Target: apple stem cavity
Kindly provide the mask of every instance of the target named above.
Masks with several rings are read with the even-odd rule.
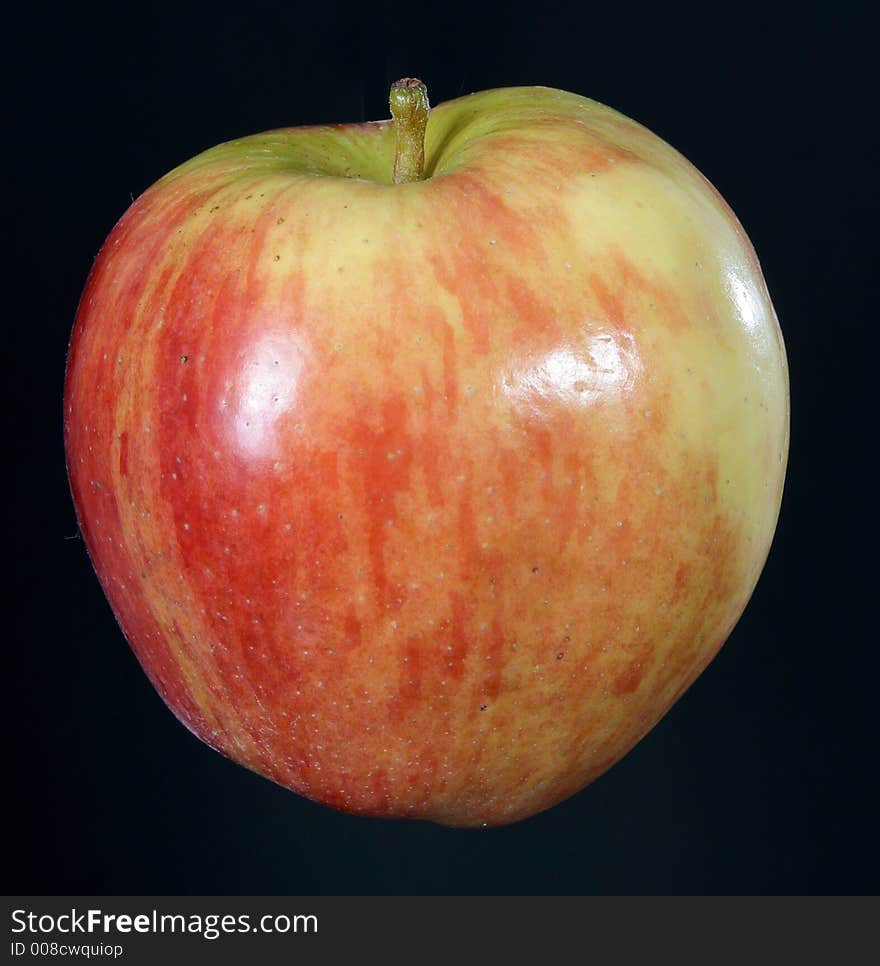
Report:
[[[390,107],[396,135],[396,152],[394,164],[393,179],[394,184],[410,183],[422,180],[424,173],[424,142],[428,116],[430,108],[425,83],[415,78],[403,78],[392,85],[390,93]]]

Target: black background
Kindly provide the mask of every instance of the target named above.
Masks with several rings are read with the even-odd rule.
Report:
[[[877,302],[877,147],[872,28],[863,3],[569,4],[442,3],[266,4],[254,0],[240,4],[35,4],[5,25],[4,211],[12,251],[3,308],[7,515],[14,539],[6,542],[11,595],[5,609],[6,819],[6,893],[209,894],[874,893],[878,887],[877,650],[874,590]],[[61,393],[66,346],[80,290],[99,245],[132,199],[171,167],[218,141],[279,126],[385,117],[388,83],[407,73],[423,77],[435,103],[488,87],[539,83],[583,93],[636,118],[683,151],[724,193],[754,241],[786,336],[792,383],[792,443],[787,486],[776,541],[753,600],[720,656],[657,728],[605,776],[573,799],[517,826],[487,831],[453,831],[428,825],[354,818],[314,805],[239,768],[200,744],[165,709],[123,641],[87,560],[67,490],[61,434]]]

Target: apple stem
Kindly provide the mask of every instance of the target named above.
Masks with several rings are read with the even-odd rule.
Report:
[[[425,83],[415,78],[403,78],[392,85],[390,93],[390,107],[396,135],[396,151],[393,176],[393,184],[409,183],[422,180],[424,171],[424,142],[429,110],[429,103]]]

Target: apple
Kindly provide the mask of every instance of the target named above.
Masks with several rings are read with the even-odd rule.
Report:
[[[108,237],[89,276],[74,325],[65,386],[65,442],[72,493],[89,554],[121,627],[146,673],[173,713],[209,746],[308,798],[354,813],[424,819],[455,826],[497,825],[523,819],[576,793],[622,757],[664,714],[718,651],[743,611],[766,559],[779,511],[787,455],[789,411],[786,358],[776,317],[752,245],[725,201],[688,161],[640,124],[581,96],[545,88],[492,89],[429,109],[422,83],[405,79],[392,88],[392,121],[285,129],[221,144],[176,168],[137,199]]]

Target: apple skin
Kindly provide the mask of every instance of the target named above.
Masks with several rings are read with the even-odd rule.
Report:
[[[390,122],[283,130],[219,145],[172,171],[137,200],[116,226],[92,267],[74,326],[65,387],[65,442],[72,493],[91,560],[128,642],[174,715],[212,748],[304,796],[353,813],[426,819],[454,826],[498,825],[523,819],[575,793],[620,759],[664,714],[718,651],[742,612],[766,559],[779,511],[788,447],[788,379],[782,337],[754,251],[731,210],[690,163],[647,129],[604,106],[565,92],[531,87],[483,92],[436,107],[428,124],[426,181],[391,186],[395,137]]]

